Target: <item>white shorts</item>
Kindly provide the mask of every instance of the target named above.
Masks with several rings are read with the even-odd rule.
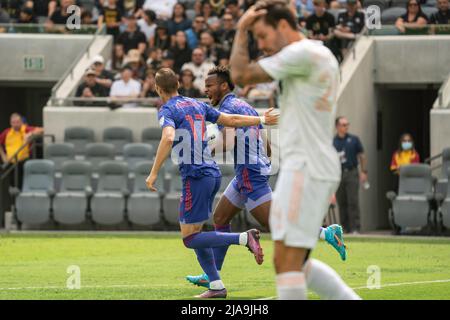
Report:
[[[270,219],[270,227],[273,241],[283,241],[286,246],[311,249],[314,248],[319,237],[320,228],[327,213],[332,195],[338,188],[339,182],[333,181],[324,181],[311,178],[306,167],[298,170],[281,169],[276,185],[271,206]]]

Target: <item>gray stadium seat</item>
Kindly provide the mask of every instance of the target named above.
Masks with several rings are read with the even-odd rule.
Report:
[[[408,0],[391,0],[391,7],[397,7],[406,8],[406,3],[407,5]]]
[[[62,176],[61,189],[56,195],[53,202],[53,213],[55,221],[64,224],[80,224],[84,222],[86,218],[86,214],[88,210],[88,204],[89,198],[92,194],[91,179],[91,164],[85,161],[66,161],[63,166],[62,171]]]
[[[438,181],[436,185],[436,193],[440,193],[444,196],[449,195],[447,192],[447,187],[449,179],[448,170],[450,167],[450,148],[443,149],[442,156],[441,177]]]
[[[173,166],[170,173],[170,177],[169,192],[165,196],[163,200],[164,216],[167,222],[174,224],[179,224],[178,216],[179,218],[179,206],[183,188],[182,181],[179,171],[177,166]]]
[[[85,146],[89,143],[94,142],[94,133],[93,129],[85,127],[70,127],[65,129],[64,136],[64,142],[73,144],[75,148],[75,154],[79,155],[83,155],[85,151]]]
[[[422,5],[422,9],[424,7],[436,7],[437,3],[437,0],[427,0],[425,4]]]
[[[450,184],[447,183],[446,187],[447,187],[446,193],[447,195],[442,203],[440,210],[440,221],[439,223],[443,226],[447,228],[450,228]],[[447,175],[450,176],[450,167],[448,167],[447,170]]]
[[[92,218],[95,223],[107,225],[112,225],[121,223],[124,219],[126,207],[126,197],[130,194],[127,187],[128,179],[128,168],[126,163],[117,161],[105,161],[99,165],[99,175],[98,188],[91,201],[91,210]]]
[[[158,192],[152,192],[148,190],[145,181],[153,164],[151,161],[142,161],[137,163],[136,163],[134,171],[135,180],[134,178],[133,190],[128,201],[128,218],[130,222],[139,225],[151,225],[160,222],[161,214],[161,199],[165,192],[164,187],[164,170],[160,171],[156,185]]]
[[[429,227],[429,232],[431,229],[432,221],[432,216],[435,212],[432,208],[432,201],[434,200],[433,187],[433,179],[430,166],[425,164],[413,164],[400,167],[399,188],[399,192],[397,196],[392,190],[387,195],[388,199],[392,201],[392,208],[390,211],[390,220],[395,231],[399,232],[398,228],[404,230],[407,228],[416,228]]]
[[[128,144],[133,142],[133,137],[132,132],[129,128],[121,127],[112,127],[104,129],[103,134],[103,143],[109,143],[114,145],[115,153],[117,155],[123,155],[123,149],[124,145]]]
[[[365,0],[363,4],[363,7],[366,8],[372,5],[375,5],[379,7],[381,11],[389,7],[389,1],[387,0]]]
[[[429,20],[433,14],[439,11],[438,10],[436,7],[422,7],[423,14],[424,13],[427,17]]]
[[[381,15],[381,20],[382,24],[395,24],[397,18],[406,13],[406,11],[405,7],[392,7],[383,11]]]
[[[141,140],[142,142],[147,144],[151,144],[156,152],[157,148],[158,148],[162,133],[162,129],[158,127],[159,128],[147,128],[142,131]]]
[[[128,164],[130,171],[134,171],[136,164],[143,161],[152,161],[155,155],[155,152],[152,145],[150,145],[143,143],[132,143],[124,145],[123,151],[124,161]]]
[[[53,161],[55,165],[55,172],[61,172],[62,167],[64,162],[69,160],[73,160],[75,157],[75,148],[73,144],[69,143],[54,143],[46,146],[44,154],[46,159]]]
[[[42,224],[48,222],[50,218],[51,204],[54,193],[54,163],[49,160],[30,160],[25,163],[24,170],[24,178],[22,191],[15,190],[15,208],[18,221],[22,223],[31,224]]]
[[[86,161],[90,162],[93,168],[93,172],[98,172],[100,163],[106,161],[114,159],[114,145],[107,143],[90,143],[86,145],[85,157]]]

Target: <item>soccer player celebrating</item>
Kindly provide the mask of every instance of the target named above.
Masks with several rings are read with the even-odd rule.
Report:
[[[227,292],[217,270],[214,259],[213,248],[231,245],[244,245],[253,253],[259,265],[263,260],[263,253],[259,241],[259,231],[255,229],[240,233],[202,232],[203,223],[209,219],[214,197],[220,185],[221,177],[219,169],[213,160],[205,136],[205,121],[231,127],[256,126],[262,124],[277,124],[278,115],[271,115],[269,110],[261,117],[224,114],[197,100],[178,95],[178,80],[176,75],[171,69],[163,68],[157,72],[155,79],[157,92],[165,104],[158,111],[159,122],[162,128],[162,135],[153,166],[146,182],[148,188],[152,191],[156,191],[155,184],[159,170],[169,155],[172,148],[182,143],[182,158],[179,167],[183,182],[183,189],[180,204],[180,226],[184,244],[188,248],[194,249],[201,267],[210,279],[210,289],[197,297],[204,298],[226,298]],[[175,133],[184,138],[181,142],[175,140]]]
[[[242,128],[226,128],[221,124],[219,128],[223,142],[216,145],[223,146],[223,152],[234,147],[235,176],[226,189],[214,211],[214,227],[217,232],[231,232],[231,221],[235,215],[245,207],[263,227],[269,230],[269,215],[272,197],[272,191],[268,182],[269,174],[271,170],[269,157],[270,153],[270,143],[264,144],[267,140],[262,125]],[[205,92],[213,105],[219,107],[219,111],[227,114],[258,115],[255,109],[246,102],[236,97],[232,92],[234,85],[231,80],[229,69],[223,66],[219,66],[210,70],[205,81]],[[332,225],[327,228],[320,227],[319,238],[324,239],[338,251],[342,260],[346,260],[346,252],[342,232],[342,228],[338,225]],[[213,248],[214,256],[217,269],[221,271],[228,246]],[[187,276],[186,279],[191,283],[208,288],[209,280],[207,274],[195,276]],[[267,155],[264,148],[267,144]],[[236,137],[237,144],[233,145]]]
[[[271,232],[274,243],[274,260],[278,298],[283,299],[307,299],[307,286],[324,299],[359,299],[358,295],[348,287],[334,270],[325,264],[309,257],[310,251],[315,247],[317,240],[317,231],[321,225],[327,210],[331,196],[336,191],[340,178],[340,165],[337,153],[332,145],[333,129],[339,80],[339,66],[333,55],[321,42],[309,40],[298,31],[296,19],[284,0],[260,0],[243,15],[239,21],[230,59],[232,81],[241,86],[278,80],[281,88],[280,101],[281,114],[279,126],[280,132],[280,149],[281,169],[271,204],[270,221]],[[267,56],[255,63],[250,62],[247,46],[249,30],[253,33],[259,48]]]

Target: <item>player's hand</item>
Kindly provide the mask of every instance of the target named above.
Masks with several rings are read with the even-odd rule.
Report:
[[[277,113],[273,113],[271,112],[275,109],[274,108],[270,108],[264,113],[265,123],[267,125],[276,125],[278,122],[279,114]]]
[[[146,182],[147,188],[151,191],[156,192],[157,190],[155,186],[154,185],[157,179],[157,175],[151,174],[146,178]]]
[[[258,18],[267,14],[267,10],[263,9],[259,10],[256,10],[255,6],[251,6],[241,17],[238,22],[237,27],[239,29],[244,30],[248,30],[256,20]]]

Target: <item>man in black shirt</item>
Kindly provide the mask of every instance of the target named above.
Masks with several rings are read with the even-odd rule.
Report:
[[[74,13],[67,13],[67,8],[75,3],[74,2],[73,0],[61,0],[61,2],[60,7],[56,9],[52,15],[50,17],[49,25],[53,27],[53,24],[62,25],[66,25],[68,18]]]
[[[85,73],[84,81],[78,87],[76,93],[76,97],[86,98],[107,97],[108,95],[108,89],[98,83],[97,82],[96,71],[93,69],[88,69]],[[79,106],[92,105],[100,105],[105,103],[97,102],[76,102],[75,104]]]
[[[107,6],[102,7],[99,11],[98,25],[99,29],[105,22],[107,30],[107,34],[112,35],[116,40],[119,35],[120,31],[119,29],[121,21],[123,15],[122,11],[116,3],[116,0],[109,0]]]
[[[431,18],[430,19],[430,24],[449,24],[449,14],[450,16],[449,7],[449,0],[438,0],[437,4],[438,10],[439,8],[438,12],[432,14]]]
[[[363,29],[365,24],[365,17],[364,13],[357,10],[357,0],[347,0],[347,11],[339,14],[336,28],[335,33],[336,37],[341,40],[340,45],[343,51],[343,55],[345,55],[347,49],[356,38],[356,35],[360,33]]]
[[[190,69],[186,69],[181,72],[180,78],[180,86],[178,91],[180,95],[193,98],[198,98],[202,97],[202,96],[198,88],[196,88],[193,82],[195,79],[195,77],[193,73]]]
[[[29,7],[25,7],[24,5],[21,10],[19,16],[18,20],[17,18],[17,23],[22,24],[33,24],[37,23],[37,21],[33,14],[33,9]]]
[[[124,49],[125,55],[131,49],[138,49],[141,54],[145,53],[146,45],[146,38],[145,34],[141,32],[138,28],[136,19],[133,14],[129,14],[126,19],[127,28],[124,32],[120,34],[117,40],[118,45],[122,45]]]
[[[333,37],[333,29],[335,26],[335,20],[333,15],[326,11],[326,4],[325,0],[314,0],[314,13],[306,19],[306,28],[308,31],[308,38],[323,41],[325,45],[331,49],[331,40]]]

